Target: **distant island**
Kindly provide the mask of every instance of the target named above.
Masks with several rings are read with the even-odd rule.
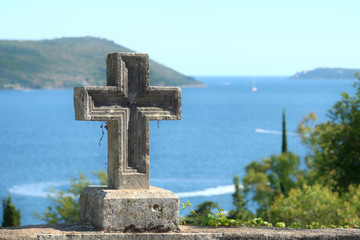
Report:
[[[292,79],[355,79],[354,73],[360,73],[360,69],[356,69],[336,68],[317,68],[313,70],[299,72],[290,77]]]
[[[65,38],[50,40],[29,41],[9,40],[0,40],[0,89],[39,89],[68,88],[76,86],[102,85],[106,85],[106,58],[108,53],[113,52],[135,52],[108,40],[91,37],[83,37],[79,38]],[[204,84],[191,77],[183,75],[167,67],[150,59],[150,81],[152,85],[169,86],[200,86]]]

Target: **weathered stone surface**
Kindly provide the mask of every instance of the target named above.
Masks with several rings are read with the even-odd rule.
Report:
[[[179,199],[175,194],[170,191],[150,186],[150,189],[141,189],[117,190],[109,189],[105,186],[90,186],[85,188],[81,194],[80,201],[80,220],[89,221],[92,225],[100,229],[107,231],[138,232],[160,232],[177,231],[179,223],[178,217],[179,215]]]
[[[179,198],[172,192],[149,186],[149,120],[175,120],[181,118],[181,89],[174,87],[151,87],[149,79],[149,58],[147,54],[135,53],[114,53],[107,56],[107,87],[78,87],[74,89],[75,120],[107,121],[108,139],[108,187],[88,187],[81,193],[80,202],[80,219],[89,221],[98,228],[108,230],[114,230],[128,232],[158,232],[177,231],[179,223]]]
[[[14,239],[33,240],[37,239],[68,240],[72,239],[75,240],[136,240],[144,239],[153,240],[166,240],[170,239],[189,240],[212,239],[227,240],[237,239],[260,240],[264,240],[291,239],[295,240],[299,239],[334,240],[352,240],[360,239],[360,229],[326,229],[304,230],[269,228],[251,228],[247,227],[233,228],[229,228],[221,227],[217,228],[205,227],[180,226],[180,232],[160,233],[118,233],[114,232],[108,233],[101,231],[95,231],[91,225],[79,222],[71,225],[67,224],[59,225],[40,225],[26,226],[14,228],[8,228],[0,229],[0,239]]]
[[[154,120],[174,120],[181,119],[181,92],[180,88],[174,87],[156,87],[150,86],[149,75],[149,58],[147,54],[135,53],[113,53],[108,55],[107,62],[107,86],[99,87],[78,87],[74,89],[74,98],[75,116],[76,120],[107,121],[108,127],[108,187],[116,189],[149,189],[149,121]]]

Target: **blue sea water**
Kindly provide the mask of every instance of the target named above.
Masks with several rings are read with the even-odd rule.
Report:
[[[354,80],[290,80],[284,77],[196,77],[208,86],[201,88],[182,88],[182,101],[183,113],[181,121],[172,121],[150,122],[150,163],[151,185],[171,190],[178,194],[183,202],[188,200],[195,205],[207,200],[218,202],[221,207],[229,211],[232,207],[231,200],[233,174],[244,175],[244,166],[253,160],[259,160],[281,150],[281,119],[282,109],[286,108],[286,114],[289,150],[304,156],[307,150],[301,143],[296,131],[298,124],[305,115],[312,111],[318,115],[320,122],[327,120],[326,113],[336,100],[340,100],[340,92],[345,91],[353,94],[354,90],[351,86]],[[96,178],[90,171],[106,170],[107,158],[107,142],[105,136],[100,146],[101,129],[99,122],[74,121],[73,90],[42,90],[10,91],[0,91],[0,198],[5,198],[11,192],[13,203],[22,210],[22,225],[42,223],[33,217],[32,212],[43,213],[51,202],[46,196],[50,193],[50,187],[65,189],[69,184],[69,179],[77,177],[80,170],[96,183]],[[251,91],[254,84],[259,89],[255,92]]]

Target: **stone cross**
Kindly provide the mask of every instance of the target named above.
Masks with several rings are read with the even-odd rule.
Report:
[[[149,121],[154,120],[176,120],[181,119],[181,92],[180,88],[174,87],[156,87],[150,86],[149,77],[149,58],[147,54],[135,53],[113,53],[108,55],[106,63],[107,67],[106,72],[107,86],[76,87],[74,91],[75,120],[107,121],[108,131],[108,188],[115,189],[149,189]]]

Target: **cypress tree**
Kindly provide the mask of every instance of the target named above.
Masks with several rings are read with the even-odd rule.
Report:
[[[283,109],[282,120],[282,153],[286,153],[287,151],[287,143],[286,126],[285,113],[285,109]]]
[[[20,226],[21,222],[20,223],[21,215],[20,210],[15,207],[16,206],[11,203],[11,196],[9,193],[7,201],[6,199],[2,199],[3,205],[3,216],[2,227]]]

